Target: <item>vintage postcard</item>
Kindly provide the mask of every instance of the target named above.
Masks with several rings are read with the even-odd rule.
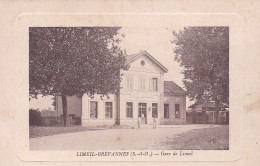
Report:
[[[25,13],[17,14],[14,22],[15,50],[16,60],[20,65],[14,66],[16,79],[20,81],[15,104],[20,109],[15,109],[14,128],[15,153],[21,162],[45,161],[122,162],[160,162],[190,161],[225,162],[236,162],[243,156],[243,116],[244,76],[244,45],[243,41],[245,25],[244,20],[240,15],[233,13],[212,13],[126,12],[38,13]]]
[[[52,16],[46,15],[20,15],[16,26],[23,27],[20,32],[28,38],[22,42],[26,45],[25,50],[28,54],[29,76],[28,80],[29,114],[23,114],[28,121],[19,127],[24,128],[17,131],[24,132],[23,149],[20,155],[27,160],[57,160],[57,154],[68,156],[61,160],[92,161],[104,160],[111,161],[177,161],[181,160],[192,161],[230,161],[235,160],[239,157],[238,150],[239,124],[232,119],[240,118],[238,105],[233,103],[236,96],[232,95],[232,88],[235,68],[239,60],[239,55],[234,55],[232,50],[237,50],[239,46],[229,43],[237,38],[232,33],[239,33],[239,18],[234,15],[170,15],[154,14],[144,15],[140,14],[128,15],[100,15],[93,14],[89,15]],[[37,21],[50,16],[52,21]],[[202,154],[213,154],[208,157],[198,157]],[[67,19],[67,23],[59,22],[63,19]],[[196,19],[203,20],[198,23]],[[28,139],[26,145],[24,139]],[[32,157],[35,153],[38,157]],[[237,112],[233,113],[234,108]]]

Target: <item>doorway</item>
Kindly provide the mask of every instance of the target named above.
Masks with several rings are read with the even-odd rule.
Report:
[[[141,123],[143,124],[147,124],[147,104],[145,103],[139,103],[138,108],[138,117],[142,118],[141,119]]]

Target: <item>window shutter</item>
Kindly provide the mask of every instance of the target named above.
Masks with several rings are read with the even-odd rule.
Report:
[[[128,82],[128,77],[126,75],[124,80],[125,82],[125,89],[127,89],[128,85],[127,86]]]
[[[133,77],[129,77],[130,80],[129,81],[130,85],[129,86],[132,91],[133,89]]]
[[[125,89],[127,89],[127,81],[128,77],[126,75],[125,77]]]
[[[152,91],[153,90],[152,83],[152,78],[149,78],[149,90]]]
[[[141,76],[139,76],[138,81],[138,87],[140,91],[141,89]]]
[[[158,77],[157,80],[157,91],[160,91],[161,90],[160,83],[160,77]]]

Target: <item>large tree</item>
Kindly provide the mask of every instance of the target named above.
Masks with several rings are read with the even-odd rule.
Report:
[[[187,27],[177,32],[173,32],[174,37],[173,44],[175,44],[175,48],[174,50],[175,56],[175,60],[178,61],[183,68],[183,72],[184,76],[183,82],[191,100],[202,101],[200,102],[209,101],[215,101],[216,121],[218,124],[219,120],[219,108],[221,103],[229,104],[229,27]]]
[[[97,93],[103,96],[116,92],[118,90],[121,79],[120,74],[120,69],[125,69],[125,58],[118,44],[121,41],[117,38],[120,28],[118,27],[33,27],[29,29],[29,92],[31,98],[37,98],[37,95],[60,95],[62,98],[64,121],[64,125],[66,125],[67,107],[67,96],[77,95],[79,97],[86,93],[91,97]]]

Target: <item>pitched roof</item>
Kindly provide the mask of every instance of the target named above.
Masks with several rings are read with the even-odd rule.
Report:
[[[207,107],[211,108],[215,108],[215,102],[202,102],[196,101],[196,102],[188,107],[189,108],[194,108],[196,106]],[[224,104],[220,103],[220,107],[228,108],[228,106]]]
[[[173,95],[178,94],[182,95],[186,94],[186,91],[182,88],[172,81],[164,81],[164,93],[169,95]]]
[[[134,54],[126,55],[126,63],[128,64],[132,62],[138,58],[139,57],[143,55],[144,55],[151,59],[153,63],[154,63],[160,67],[164,72],[166,72],[169,70],[158,61],[153,57],[146,51],[142,51],[142,52]]]
[[[132,59],[135,59],[136,56],[140,55],[140,53],[138,53],[134,54],[126,55],[126,61],[127,63],[131,62]]]

